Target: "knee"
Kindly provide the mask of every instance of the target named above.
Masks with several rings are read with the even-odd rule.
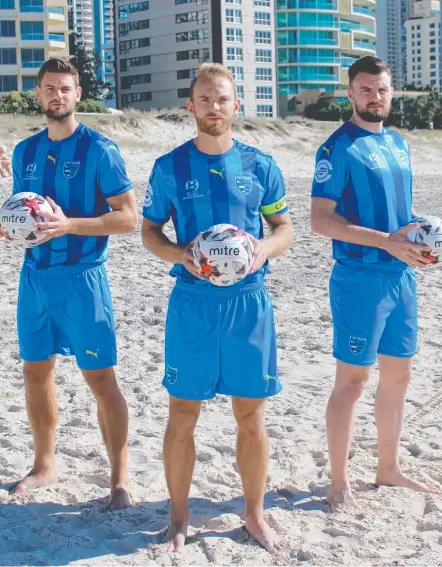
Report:
[[[35,387],[38,388],[44,387],[52,383],[54,378],[53,373],[53,364],[37,363],[31,363],[25,362],[23,370],[23,375],[26,387],[29,388]]]
[[[98,403],[105,403],[109,401],[122,396],[113,369],[107,369],[103,372],[95,371],[89,375],[85,376],[87,382]]]
[[[407,388],[411,381],[411,372],[407,370],[405,371],[399,372],[392,376],[392,380],[388,380],[392,387],[396,389],[398,388],[403,389]],[[386,380],[381,381],[385,384]]]
[[[254,435],[265,431],[265,424],[264,413],[263,408],[260,408],[243,411],[235,411],[235,417],[238,425],[238,429],[243,433]]]
[[[343,383],[335,387],[335,393],[344,401],[348,403],[356,403],[362,394],[364,390],[366,384],[368,380],[368,376],[359,376],[355,375],[350,377]]]
[[[178,436],[184,438],[192,436],[194,432],[199,416],[199,409],[183,408],[177,410],[170,414],[167,429],[168,427],[168,432],[175,436]]]

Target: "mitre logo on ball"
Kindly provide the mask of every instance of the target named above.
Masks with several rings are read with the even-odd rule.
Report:
[[[242,280],[249,272],[253,264],[254,252],[253,240],[245,231],[231,224],[218,224],[203,232],[198,237],[193,248],[194,262],[203,278],[217,286],[225,286],[232,285]]]

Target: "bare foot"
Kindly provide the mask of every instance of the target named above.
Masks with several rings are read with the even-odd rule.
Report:
[[[104,510],[105,511],[111,511],[125,509],[129,508],[133,506],[130,495],[126,488],[122,487],[118,487],[111,490],[111,494]]]
[[[406,476],[401,471],[395,470],[397,471],[390,471],[383,473],[378,472],[375,481],[376,485],[394,486],[403,487],[417,492],[439,494],[442,492],[436,486],[427,486],[419,482],[413,480]]]
[[[180,553],[184,551],[185,543],[187,535],[188,523],[183,521],[177,521],[170,524],[167,532],[162,541],[162,544],[164,544],[164,551],[167,552],[172,552],[172,551]]]
[[[274,554],[281,550],[281,546],[279,544],[279,538],[266,522],[263,517],[247,517],[244,528],[247,533],[251,537],[267,551]]]
[[[338,513],[347,511],[353,509],[358,509],[359,507],[350,489],[341,491],[335,492],[330,491],[327,497],[327,501],[331,508],[333,512]]]
[[[17,494],[23,494],[31,490],[49,485],[57,482],[57,477],[55,469],[44,469],[40,471],[36,471],[35,472],[33,468],[28,475],[14,485],[12,487],[9,491],[10,494],[16,493]]]

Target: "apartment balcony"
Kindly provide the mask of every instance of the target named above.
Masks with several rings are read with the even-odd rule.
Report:
[[[372,55],[376,53],[376,45],[375,43],[360,41],[353,38],[353,51],[358,52],[361,56],[368,55],[368,54]]]
[[[303,10],[324,11],[338,11],[338,4],[336,1],[324,0],[299,0],[298,7],[299,10]],[[285,9],[283,8],[277,8],[280,9]]]
[[[353,14],[365,18],[369,18],[374,21],[375,19],[375,13],[374,9],[367,8],[362,6],[354,5],[353,8]]]
[[[42,65],[43,65],[44,61],[35,62],[37,61],[33,62],[23,62],[21,63],[20,72],[23,76],[35,76]]]
[[[49,47],[50,49],[59,50],[65,50],[67,46],[66,43],[66,39],[65,34],[61,33],[49,33]]]
[[[63,23],[66,21],[66,18],[64,9],[60,7],[48,7],[46,13],[49,24],[54,23],[59,24],[60,22]]]

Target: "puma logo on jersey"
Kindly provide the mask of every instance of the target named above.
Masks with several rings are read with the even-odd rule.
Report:
[[[56,162],[56,157],[55,157],[51,155],[47,155],[47,159],[53,161],[54,165]]]
[[[324,151],[330,156],[331,148],[327,148],[326,146],[323,146],[322,149]]]
[[[391,153],[390,149],[386,146],[382,146],[384,145],[379,144],[379,148],[388,152]]]
[[[213,168],[211,168],[210,170],[209,168],[209,173],[211,173],[217,175],[221,177],[221,179],[224,179],[223,173],[225,170],[225,168],[224,168],[220,171],[217,170]]]

